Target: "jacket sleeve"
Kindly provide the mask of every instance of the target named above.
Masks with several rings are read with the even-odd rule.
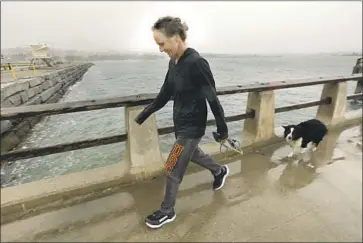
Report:
[[[193,81],[196,82],[201,89],[202,93],[207,100],[214,116],[216,120],[217,130],[218,134],[224,135],[228,134],[228,128],[225,119],[224,111],[221,105],[216,93],[215,82],[212,72],[208,63],[204,58],[199,59],[192,67],[192,75],[194,79]]]
[[[135,120],[138,124],[142,124],[151,114],[159,110],[166,105],[166,104],[170,99],[172,93],[170,87],[168,83],[168,77],[169,71],[168,71],[165,78],[164,82],[159,93],[154,101],[146,107],[145,108],[135,119]]]

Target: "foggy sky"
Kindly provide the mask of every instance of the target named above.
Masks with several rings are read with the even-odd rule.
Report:
[[[126,2],[122,1],[98,2],[88,2],[84,1],[76,2],[19,2],[1,1],[1,48],[8,48],[20,46],[28,46],[35,43],[46,43],[55,48],[95,51],[113,50],[120,51],[146,51],[157,52],[158,48],[152,37],[151,26],[158,17],[166,15],[178,16],[189,24],[188,45],[201,52],[224,53],[267,53],[304,53],[354,51],[362,51],[362,1],[348,2],[265,2],[259,1],[249,2],[243,1],[237,2],[152,2]]]

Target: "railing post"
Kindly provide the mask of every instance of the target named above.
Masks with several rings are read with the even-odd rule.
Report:
[[[246,108],[246,112],[253,110],[256,112],[254,118],[247,118],[244,122],[244,126],[242,136],[242,143],[247,146],[253,143],[264,142],[269,140],[275,137],[274,127],[275,123],[274,121],[275,113],[274,115],[275,106],[275,102],[274,91],[264,91],[260,92],[248,92],[248,99]]]
[[[127,140],[125,150],[125,158],[130,165],[130,174],[135,176],[139,179],[144,179],[153,175],[154,173],[162,170],[164,163],[161,152],[160,147],[155,114],[153,114],[141,125],[137,124],[134,120],[137,115],[143,110],[144,106],[125,106],[125,127],[127,134]]]
[[[35,77],[37,74],[37,73],[35,65],[33,63],[32,67],[33,65],[33,70]]]
[[[337,83],[330,83],[324,84],[321,96],[321,100],[330,97],[331,99],[331,104],[323,104],[319,105],[316,116],[317,120],[318,119],[327,125],[332,126],[342,122],[345,118],[346,108],[347,100],[346,102],[347,92],[347,82],[341,82]]]
[[[17,78],[16,73],[12,64],[10,64],[10,67],[13,78],[15,81]]]
[[[356,84],[355,92],[353,93],[357,94],[362,93],[363,87],[362,88],[363,84],[363,79],[361,79],[357,81],[357,86]]]
[[[353,69],[352,73],[353,75],[355,74],[359,74],[359,73],[363,74],[363,65],[361,64],[360,63],[361,58],[360,57],[357,61],[357,62]],[[354,93],[356,93],[354,94],[362,93],[363,79],[361,79],[357,81],[357,83],[356,88]]]
[[[311,161],[317,168],[325,165],[331,162],[334,162],[332,161],[334,154],[334,150],[336,146],[338,140],[340,136],[341,132],[333,132],[326,135],[320,144],[319,142],[319,149],[312,153],[311,156]]]

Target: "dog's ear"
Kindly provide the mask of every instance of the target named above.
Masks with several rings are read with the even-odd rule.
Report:
[[[288,127],[289,126],[282,125],[282,127],[286,130]]]

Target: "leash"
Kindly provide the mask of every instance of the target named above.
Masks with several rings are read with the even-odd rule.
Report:
[[[213,133],[213,137],[214,135],[215,141],[216,143],[220,144],[220,152],[222,152],[222,147],[226,148],[226,152],[227,151],[230,149],[234,150],[236,152],[242,155],[243,153],[243,152],[240,146],[240,142],[238,140],[230,138],[227,138],[225,141],[221,142],[217,142],[218,133],[214,132]]]

